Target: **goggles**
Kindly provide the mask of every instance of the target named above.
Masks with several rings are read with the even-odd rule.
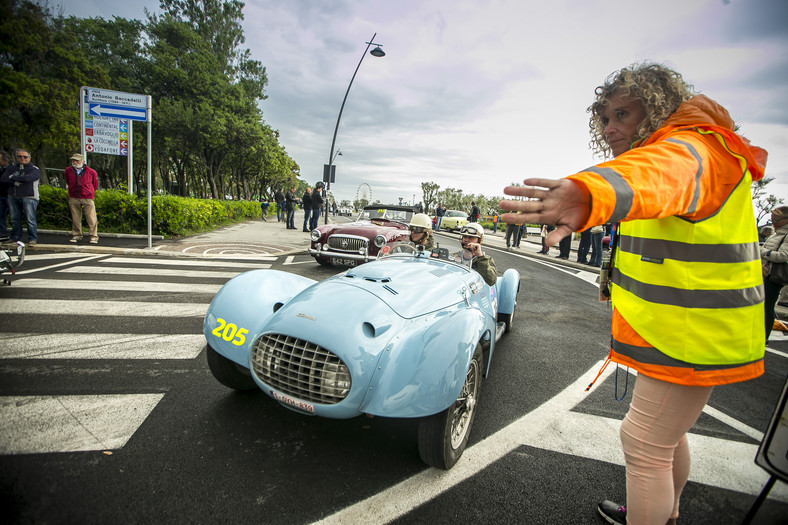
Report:
[[[427,228],[414,226],[409,226],[409,230],[414,233],[425,233]]]
[[[461,235],[468,236],[476,237],[480,237],[480,234],[475,227],[471,227],[463,226],[460,231]]]

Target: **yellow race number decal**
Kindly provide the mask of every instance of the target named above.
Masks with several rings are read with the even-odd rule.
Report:
[[[235,345],[240,346],[245,343],[245,339],[244,334],[248,334],[248,330],[243,328],[238,328],[234,323],[227,323],[223,318],[216,318],[218,325],[212,330],[212,334],[221,339],[231,342]]]

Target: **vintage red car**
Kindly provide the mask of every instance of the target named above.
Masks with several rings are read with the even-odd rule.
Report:
[[[375,259],[383,246],[402,241],[407,241],[409,237],[408,225],[413,215],[419,211],[414,206],[374,204],[364,208],[355,222],[344,224],[329,224],[320,226],[312,231],[309,252],[319,264],[326,266],[336,265],[355,266]]]

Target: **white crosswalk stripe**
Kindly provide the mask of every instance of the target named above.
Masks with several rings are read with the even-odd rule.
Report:
[[[192,359],[196,358],[205,346],[205,337],[201,334],[174,335],[170,334],[39,334],[9,333],[0,335],[0,359]]]
[[[0,300],[0,315],[23,314],[76,316],[75,325],[82,325],[80,318],[91,318],[94,322],[84,326],[96,326],[95,317],[100,316],[112,318],[121,326],[132,318],[151,317],[174,321],[204,317],[209,304],[204,296],[213,297],[225,281],[247,270],[270,268],[271,264],[258,260],[249,262],[119,257],[65,257],[61,254],[53,254],[49,257],[36,255],[34,260],[45,265],[17,275],[32,275],[16,280],[12,289],[35,291],[36,296],[20,298],[7,297]],[[166,394],[157,393],[26,396],[9,395],[0,397],[0,455],[104,450],[109,451],[123,447]],[[205,346],[203,333],[184,334],[140,333],[27,333],[7,324],[0,326],[0,359],[43,360],[172,360],[197,358]],[[69,290],[118,291],[129,292],[130,300],[97,300],[80,301],[76,309],[74,300],[36,298],[45,290],[60,291]],[[50,279],[41,276],[46,271],[75,277]],[[198,282],[155,282],[173,277],[191,279]],[[167,302],[150,301],[156,294],[167,294]],[[184,302],[172,302],[173,294],[183,294]],[[189,302],[189,294],[203,296]],[[132,300],[138,291],[140,300]],[[273,256],[263,261],[276,261]]]

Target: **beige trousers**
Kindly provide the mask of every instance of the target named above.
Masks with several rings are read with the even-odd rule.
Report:
[[[94,201],[93,199],[85,199],[69,198],[69,204],[72,220],[72,237],[82,237],[82,218],[84,209],[85,218],[88,228],[90,239],[98,239],[97,226],[97,219]]]
[[[621,426],[620,433],[626,464],[627,522],[631,524],[648,524],[663,525],[671,518],[678,518],[680,496],[689,476],[690,466],[690,455],[686,434],[694,424],[708,400],[714,387],[689,386],[670,383],[639,374],[636,381],[630,408]]]

